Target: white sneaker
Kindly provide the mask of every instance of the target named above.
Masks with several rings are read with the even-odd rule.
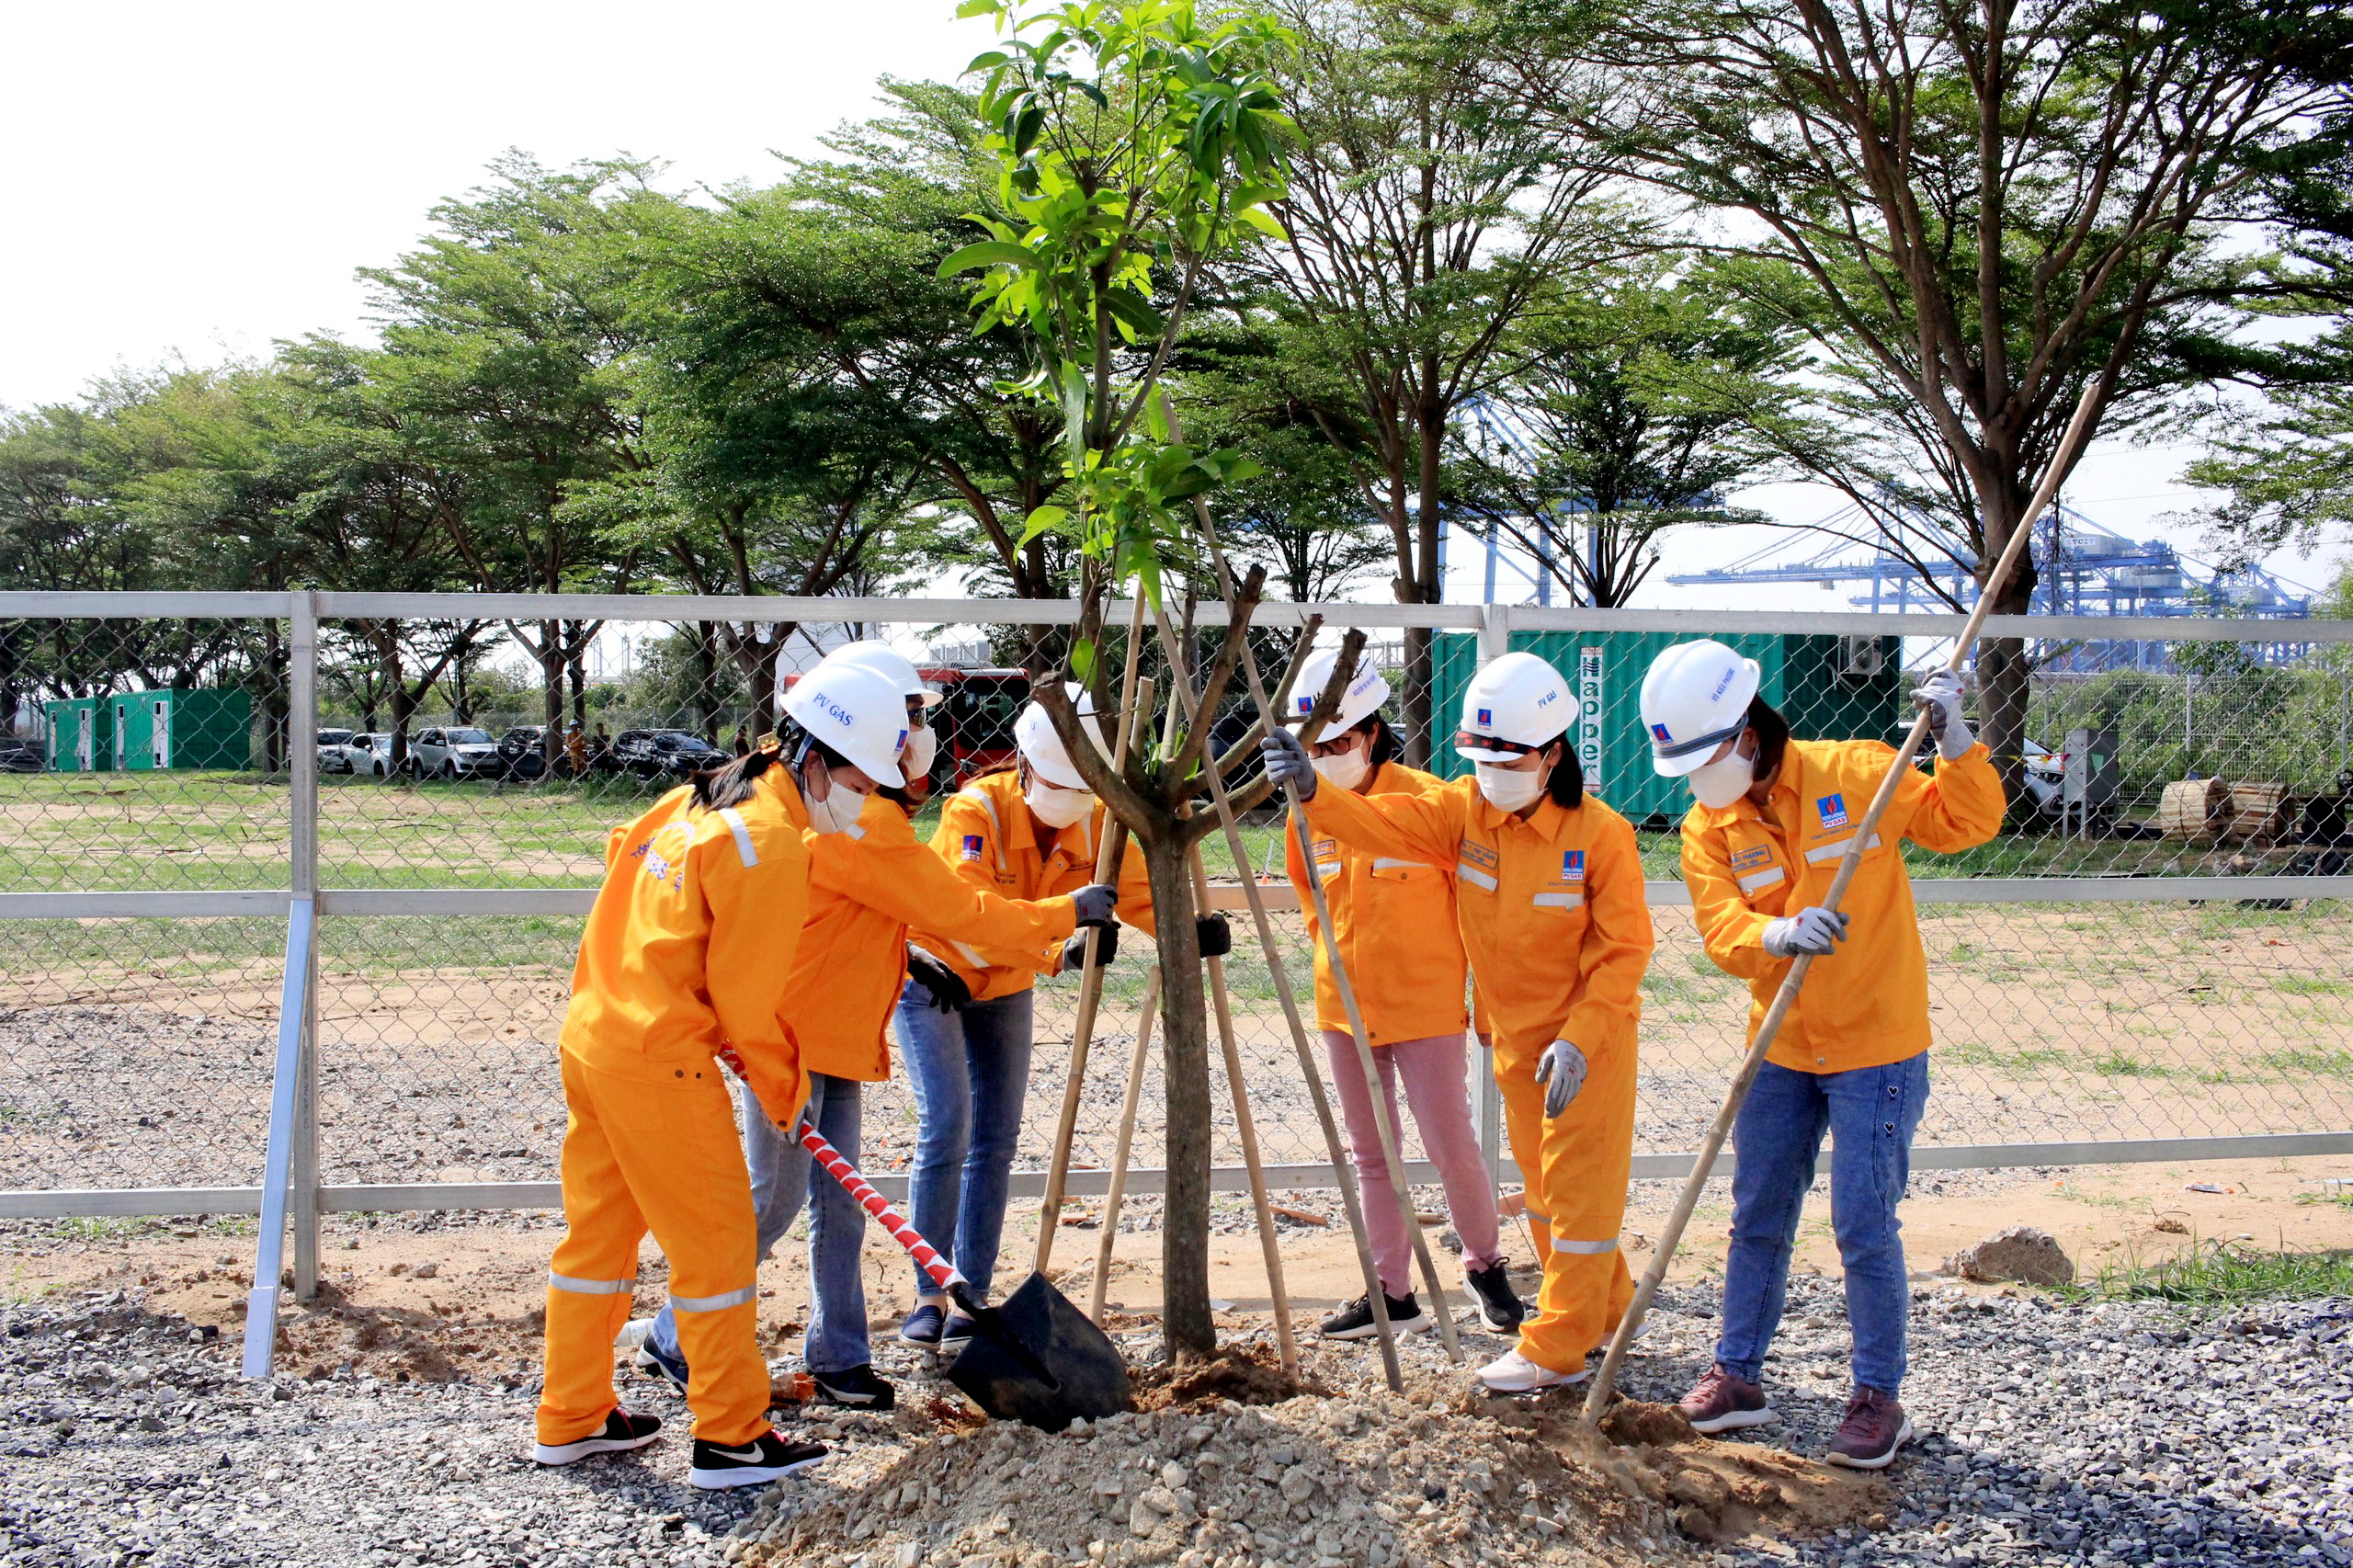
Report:
[[[642,1346],[649,1335],[654,1321],[652,1317],[629,1320],[615,1336],[614,1345],[616,1350],[623,1353],[633,1352]]]
[[[1584,1367],[1568,1373],[1558,1372],[1534,1362],[1514,1350],[1480,1369],[1476,1375],[1481,1384],[1491,1392],[1509,1393],[1529,1392],[1550,1387],[1573,1385],[1584,1381],[1590,1373]]]

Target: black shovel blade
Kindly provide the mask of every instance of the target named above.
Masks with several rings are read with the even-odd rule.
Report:
[[[1062,1430],[1074,1419],[1097,1420],[1131,1408],[1128,1368],[1108,1337],[1040,1274],[1033,1272],[999,1308],[980,1308],[960,1301],[976,1321],[972,1336],[948,1369],[947,1378],[993,1418],[1015,1420],[1051,1432]]]

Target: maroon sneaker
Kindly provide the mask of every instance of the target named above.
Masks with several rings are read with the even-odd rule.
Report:
[[[1848,1403],[1844,1419],[1826,1458],[1828,1462],[1855,1469],[1880,1470],[1890,1464],[1900,1448],[1914,1437],[1914,1427],[1894,1396],[1865,1386],[1858,1386]]]
[[[1739,1379],[1719,1367],[1711,1367],[1677,1405],[1696,1432],[1711,1435],[1758,1426],[1777,1418],[1759,1385]]]

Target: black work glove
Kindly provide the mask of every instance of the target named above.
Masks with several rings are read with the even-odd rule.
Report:
[[[1200,955],[1202,959],[1223,958],[1230,953],[1232,946],[1232,927],[1227,916],[1221,912],[1196,917],[1196,931]]]
[[[929,994],[929,1006],[944,1012],[959,1012],[972,1000],[971,990],[953,968],[926,950],[912,944],[907,947],[907,965],[910,977],[924,987]]]
[[[1116,956],[1118,944],[1118,926],[1110,926],[1089,928],[1095,931],[1097,939],[1096,951],[1097,967],[1107,967]],[[1075,972],[1082,968],[1087,932],[1082,929],[1065,941],[1062,955],[1062,972]]]

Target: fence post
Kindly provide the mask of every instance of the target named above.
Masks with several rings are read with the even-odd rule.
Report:
[[[1480,1067],[1475,1075],[1473,1122],[1483,1163],[1495,1180],[1505,1180],[1504,1117],[1491,1049],[1479,1051]],[[1482,666],[1509,652],[1511,608],[1507,605],[1491,602],[1483,607],[1481,626],[1478,634],[1478,660]]]
[[[319,785],[317,764],[318,670],[317,606],[314,593],[302,590],[292,595],[290,661],[290,880],[295,900],[315,902],[317,883]],[[306,971],[301,995],[300,1033],[290,1164],[290,1215],[293,1230],[294,1287],[298,1301],[315,1299],[319,1275],[319,1221],[318,1071],[316,1028],[316,939],[306,944]]]

